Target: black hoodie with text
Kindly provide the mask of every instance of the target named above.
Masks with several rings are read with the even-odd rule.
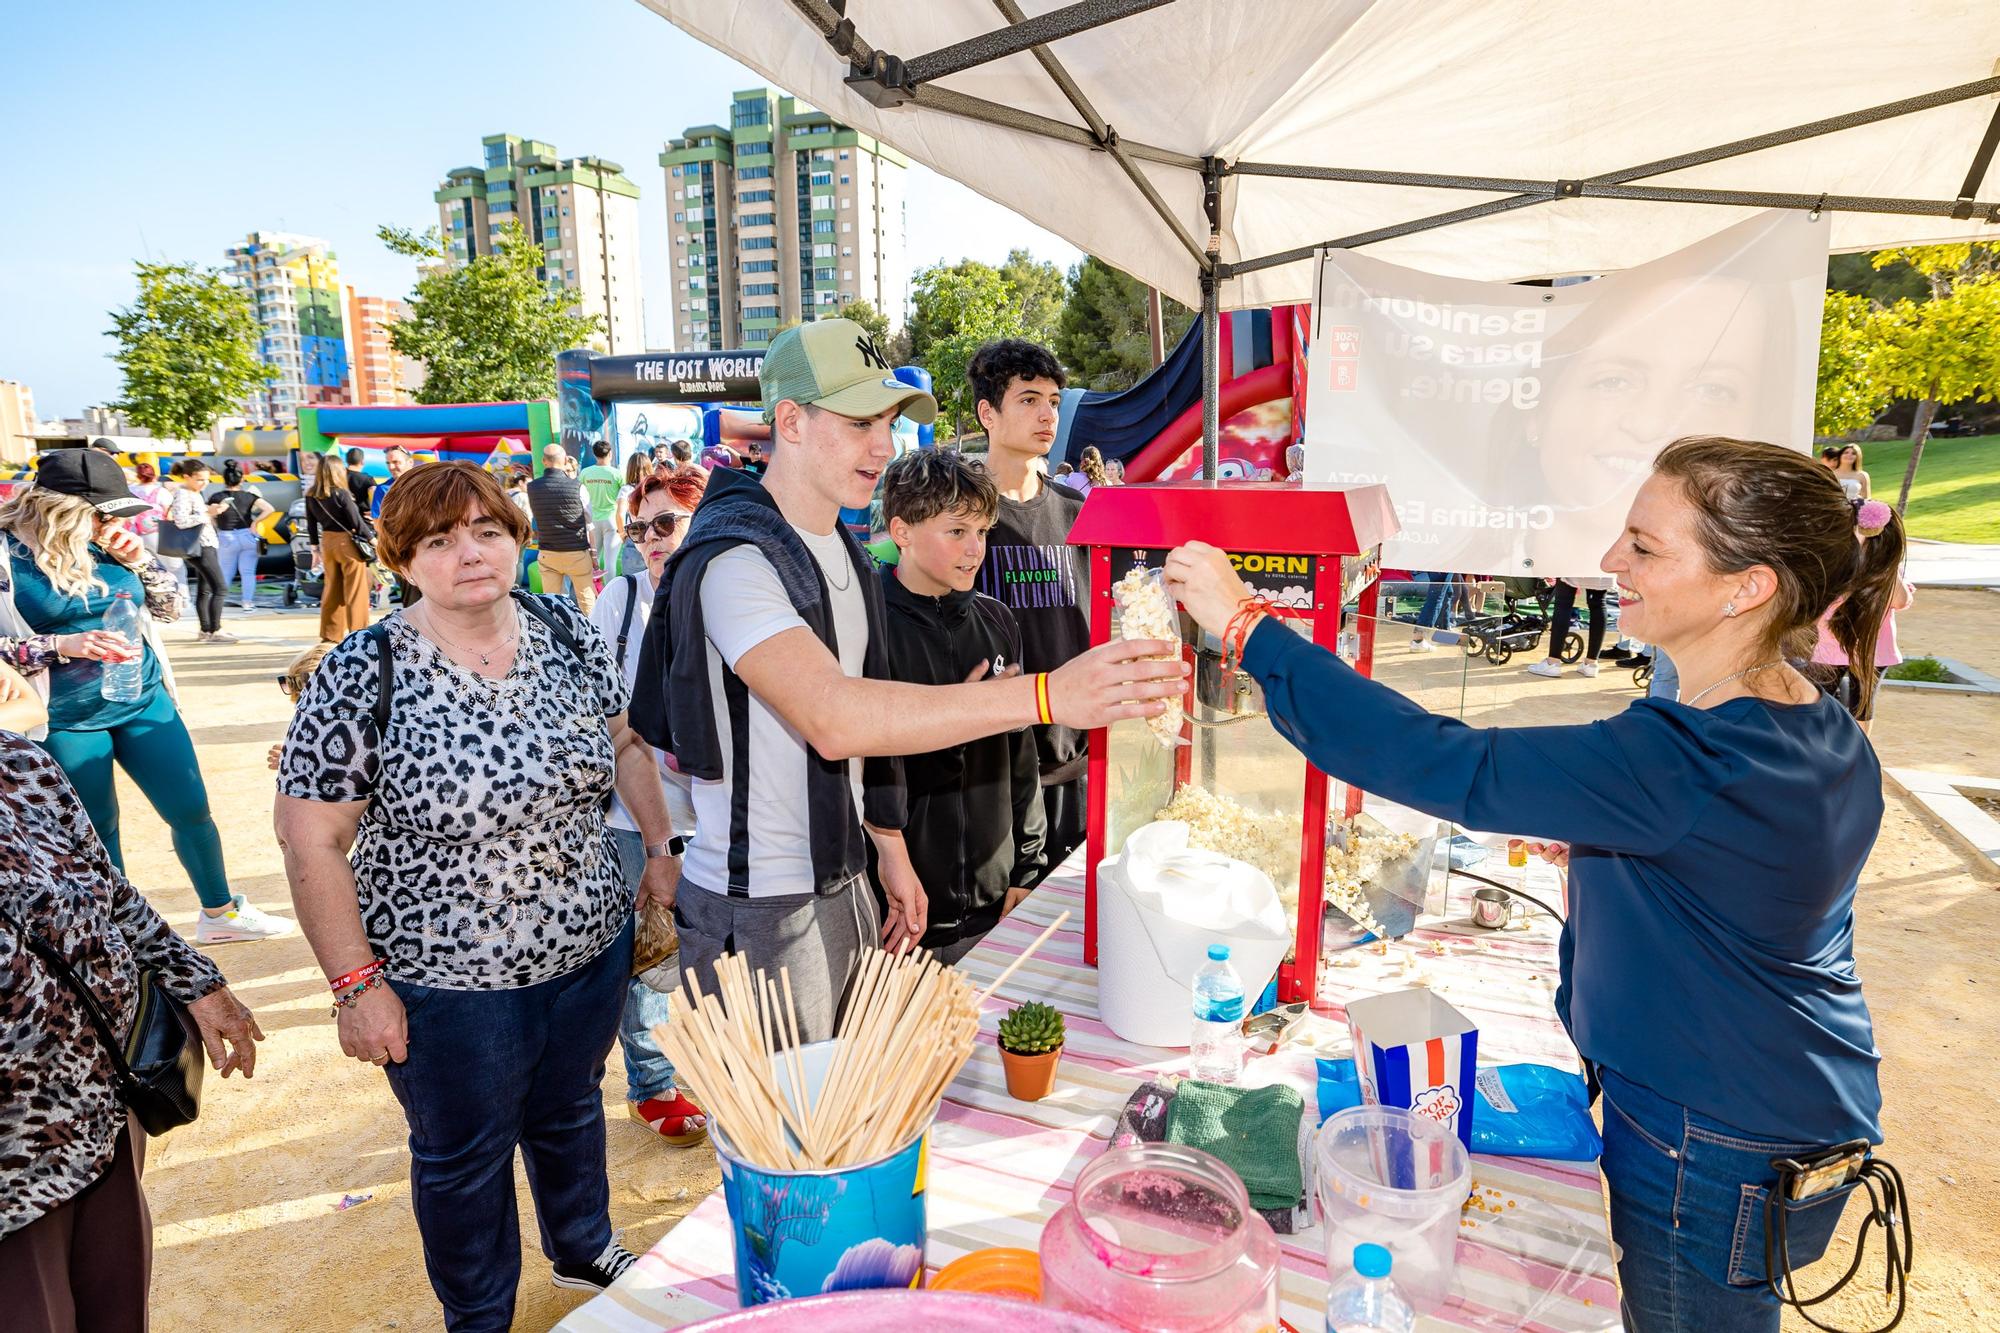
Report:
[[[998,922],[1009,887],[1035,887],[1047,872],[1038,756],[1032,729],[1025,727],[903,760],[909,811],[903,831],[912,864],[930,902],[924,948],[935,948],[987,932]],[[1021,636],[1012,614],[996,600],[968,590],[934,598],[907,590],[892,567],[882,570],[889,669],[895,680],[927,685],[961,684],[982,661],[999,670],[1020,663]]]

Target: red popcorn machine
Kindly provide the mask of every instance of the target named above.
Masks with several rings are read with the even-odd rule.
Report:
[[[1278,733],[1266,714],[1260,688],[1246,672],[1222,670],[1222,644],[1175,609],[1183,655],[1194,667],[1179,744],[1168,747],[1145,721],[1127,720],[1089,734],[1084,961],[1098,964],[1098,870],[1105,857],[1119,854],[1132,831],[1157,819],[1182,819],[1190,824],[1190,844],[1241,859],[1269,874],[1294,924],[1293,949],[1276,977],[1281,1002],[1312,1001],[1317,995],[1328,847],[1329,779]],[[1386,487],[1185,481],[1093,488],[1068,540],[1091,549],[1090,621],[1093,645],[1121,638],[1125,610],[1114,590],[1133,569],[1159,568],[1175,545],[1196,540],[1224,549],[1251,589],[1300,613],[1276,623],[1348,658],[1363,674],[1372,674],[1381,546],[1399,527]],[[1342,802],[1344,819],[1359,813],[1363,793],[1349,787]]]

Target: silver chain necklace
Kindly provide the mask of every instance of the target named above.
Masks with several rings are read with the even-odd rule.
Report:
[[[518,611],[514,617],[514,629],[496,646],[484,652],[474,649],[468,649],[449,640],[439,630],[435,618],[426,607],[424,616],[425,622],[430,631],[444,646],[462,654],[477,656],[482,667],[490,667],[491,657],[500,653],[515,641],[519,626]]]
[[[1760,671],[1783,665],[1782,661],[1774,661],[1744,669],[1726,676],[1713,683],[1696,694],[1693,699],[1682,701],[1676,690],[1676,702],[1692,707],[1708,694],[1723,685]]]

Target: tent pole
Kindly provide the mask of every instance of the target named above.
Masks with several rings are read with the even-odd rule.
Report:
[[[1200,272],[1202,337],[1202,479],[1215,482],[1219,475],[1219,303],[1221,232],[1221,186],[1223,167],[1220,160],[1211,156],[1203,160],[1204,207],[1210,227],[1205,258]]]
[[[1219,281],[1213,270],[1205,269],[1200,274],[1201,295],[1202,349],[1201,377],[1202,391],[1202,479],[1212,481],[1217,479],[1219,470]]]
[[[911,84],[923,84],[982,65],[1172,3],[1174,0],[1078,0],[1074,3],[1035,17],[1007,15],[1009,26],[904,60],[905,71]]]

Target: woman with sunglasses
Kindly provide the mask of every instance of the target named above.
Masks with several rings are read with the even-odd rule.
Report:
[[[669,558],[679,546],[706,485],[707,471],[690,465],[642,479],[630,500],[623,535],[644,561],[605,587],[590,616],[611,647],[629,688],[636,682],[641,646],[655,590]],[[651,1027],[668,1019],[668,996],[637,975],[630,980],[619,1032],[626,1067],[628,1114],[676,1146],[691,1146],[706,1137],[706,1117],[677,1086],[674,1066],[653,1041]],[[626,884],[635,893],[647,860],[644,840],[630,811],[615,795],[607,820]],[[689,779],[675,768],[669,755],[656,751],[674,834],[685,839],[694,832],[694,815]]]

